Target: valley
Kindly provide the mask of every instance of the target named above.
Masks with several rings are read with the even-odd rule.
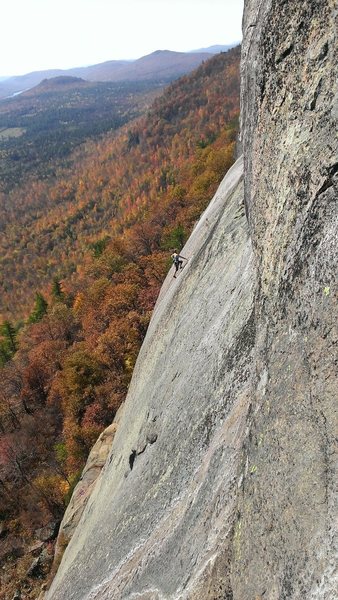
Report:
[[[129,121],[140,115],[150,104],[163,87],[163,83],[153,82],[90,83],[78,78],[58,77],[44,81],[34,88],[11,99],[0,101],[0,191],[6,192],[22,183],[24,179],[31,178],[45,179],[54,175],[57,166],[66,165],[72,151],[87,140],[96,138],[106,133],[115,131]]]

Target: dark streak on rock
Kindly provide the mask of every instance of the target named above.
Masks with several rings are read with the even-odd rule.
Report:
[[[133,468],[137,453],[136,454],[136,450],[132,450],[132,451],[129,457],[129,462],[130,470],[134,469]]]
[[[139,456],[144,453],[148,445],[152,445],[156,442],[158,437],[156,433],[150,433],[149,435],[148,433],[146,440],[137,450],[133,449],[129,457],[129,462],[130,470],[132,470],[137,456]]]
[[[276,58],[275,63],[276,65],[281,63],[286,58],[290,55],[294,48],[294,45],[292,44],[287,48]]]

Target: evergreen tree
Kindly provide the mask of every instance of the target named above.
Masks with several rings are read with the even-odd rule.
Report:
[[[17,350],[16,336],[17,334],[16,330],[10,322],[6,320],[2,325],[0,328],[0,332],[4,339],[3,343],[5,347],[9,349],[10,353],[14,354]]]
[[[64,293],[62,290],[60,281],[56,278],[55,278],[52,285],[52,291],[51,289],[52,296],[55,301],[60,302],[64,301]]]
[[[171,230],[165,237],[162,245],[164,249],[171,249],[178,248],[178,252],[184,245],[187,238],[187,234],[184,228],[181,224],[179,224]]]
[[[0,367],[2,367],[6,364],[5,363],[9,361],[11,357],[11,355],[5,342],[4,341],[0,341]]]
[[[93,254],[95,258],[99,258],[102,254],[107,246],[108,242],[111,239],[107,236],[105,236],[105,237],[90,244],[90,247],[93,252]]]
[[[30,316],[28,320],[29,323],[36,323],[41,320],[44,315],[46,314],[48,306],[48,304],[46,300],[41,293],[37,292],[36,295],[35,301],[35,305],[33,311]]]

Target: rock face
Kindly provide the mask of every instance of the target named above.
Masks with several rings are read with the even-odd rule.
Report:
[[[120,425],[115,437],[111,454],[65,555],[48,598],[127,598],[131,597],[154,598],[166,597],[205,598],[226,597],[230,589],[228,565],[231,553],[229,532],[232,528],[240,460],[246,425],[246,415],[250,401],[251,351],[254,343],[253,308],[254,279],[251,246],[243,202],[242,162],[240,159],[227,176],[182,253],[190,259],[176,280],[169,274],[162,289],[145,342],[140,352]]]
[[[246,0],[244,13],[242,128],[244,155],[244,183],[241,158],[230,171],[182,252],[190,261],[175,281],[170,272],[164,284],[134,372],[124,412],[108,458],[48,594],[48,600],[284,600],[334,600],[336,589],[334,551],[334,465],[335,337],[334,304],[337,238],[334,207],[337,190],[337,142],[333,134],[338,95],[334,75],[337,63],[334,19],[337,13],[334,0]]]
[[[253,0],[246,3],[244,19],[242,133],[245,152],[245,198],[257,270],[257,288],[255,302],[255,318],[257,333],[255,356],[257,380],[249,425],[251,430],[244,450],[254,475],[244,480],[239,499],[237,527],[238,535],[232,579],[236,598],[334,598],[338,584],[334,570],[334,500],[335,470],[334,443],[337,427],[334,398],[337,387],[335,359],[336,333],[337,215],[337,174],[338,164],[336,131],[338,102],[337,75],[337,4],[333,1],[282,2],[278,1],[258,2]]]

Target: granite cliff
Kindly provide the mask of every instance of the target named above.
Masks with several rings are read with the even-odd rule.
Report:
[[[108,456],[47,596],[49,600],[133,600],[231,600],[334,599],[336,590],[334,502],[335,464],[334,460],[336,367],[335,295],[336,255],[337,138],[333,135],[338,114],[336,74],[337,56],[337,7],[334,0],[318,1],[246,0],[242,60],[242,132],[244,166],[241,157],[227,175],[182,252],[190,261],[175,281],[170,272],[162,288],[143,347],[138,358],[126,403]]]

